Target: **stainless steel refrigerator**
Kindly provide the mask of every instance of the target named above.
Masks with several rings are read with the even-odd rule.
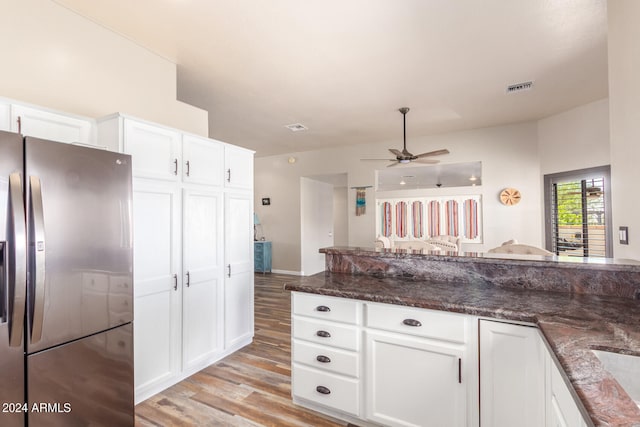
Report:
[[[130,156],[82,146],[47,141],[0,131],[0,406],[0,426],[130,426],[134,425],[132,247],[132,185]]]

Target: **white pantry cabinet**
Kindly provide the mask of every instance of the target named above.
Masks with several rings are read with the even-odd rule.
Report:
[[[131,154],[134,183],[134,213],[135,325],[134,332],[135,343],[136,403],[172,385],[241,347],[250,343],[253,336],[253,183],[246,189],[225,188],[224,160],[227,144],[117,114],[98,121],[99,141],[105,145]],[[253,169],[253,152],[237,147],[230,147],[246,156],[244,166]]]
[[[224,227],[225,275],[224,297],[225,325],[225,348],[237,348],[252,339],[254,330],[254,297],[253,240],[253,192],[225,193]]]
[[[480,401],[481,425],[497,427],[511,427],[516,425],[524,427],[539,427],[544,425],[545,413],[544,397],[545,377],[544,355],[546,350],[536,327],[480,319]]]
[[[96,124],[94,119],[48,109],[39,106],[29,105],[7,99],[0,98],[0,130],[15,132],[27,136],[67,143],[78,143],[88,145],[96,145]]]

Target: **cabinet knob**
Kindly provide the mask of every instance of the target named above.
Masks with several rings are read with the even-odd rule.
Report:
[[[190,176],[190,161],[186,161],[186,175],[189,176]]]
[[[316,335],[319,337],[327,338],[331,337],[331,334],[329,332],[322,330],[320,330],[316,332]]]
[[[174,170],[173,174],[177,176],[178,172],[178,160],[176,157],[173,162],[174,164]]]
[[[173,276],[174,284],[173,289],[174,287],[174,291],[177,291],[178,285],[178,279],[177,274],[174,274]]]
[[[323,363],[330,363],[331,361],[332,360],[328,357],[323,355],[318,355],[316,358],[317,361]]]
[[[324,386],[317,386],[316,389],[317,392],[323,394],[327,395],[331,393],[330,389]]]
[[[316,307],[316,310],[320,312],[329,312],[331,311],[329,307],[322,305]]]
[[[415,319],[405,319],[403,322],[404,325],[415,327],[418,327],[422,326],[421,322]]]

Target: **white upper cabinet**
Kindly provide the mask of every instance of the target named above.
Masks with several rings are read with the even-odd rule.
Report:
[[[177,131],[125,118],[123,125],[123,147],[125,153],[132,155],[133,176],[171,181],[179,181],[182,173],[181,150],[181,134]]]
[[[224,155],[225,161],[224,165],[225,171],[225,186],[230,188],[245,189],[252,189],[254,185],[253,180],[253,151],[229,145],[225,145]]]
[[[11,131],[11,107],[9,103],[5,103],[0,99],[0,130],[5,131]]]
[[[185,182],[222,187],[224,162],[224,145],[213,140],[184,134],[183,139],[182,158],[183,178]]]
[[[15,132],[27,136],[67,143],[78,143],[90,145],[95,145],[95,123],[92,119],[51,111],[36,107],[0,102],[0,129]]]
[[[155,179],[177,183],[181,182],[222,188],[225,177],[225,144],[212,139],[184,133],[175,129],[116,114],[98,120],[98,139],[101,144],[114,151],[122,151],[132,155],[133,169],[133,177],[140,178]],[[235,162],[234,170],[249,163],[250,186],[241,188],[251,189],[253,185],[253,152],[239,148],[234,150],[241,154],[249,153],[249,160],[240,160],[240,155],[231,156]],[[245,176],[248,172],[244,172],[238,176]]]

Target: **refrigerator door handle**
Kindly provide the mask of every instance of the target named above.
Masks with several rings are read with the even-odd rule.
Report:
[[[45,261],[46,253],[44,219],[41,183],[39,178],[35,176],[30,176],[30,199],[31,217],[33,224],[32,236],[30,244],[33,253],[34,267],[32,273],[32,279],[35,284],[34,291],[31,330],[31,342],[35,343],[41,340],[42,334],[44,310],[45,282]]]
[[[26,300],[26,227],[24,211],[24,205],[21,178],[20,173],[12,173],[9,177],[9,190],[10,220],[13,225],[12,241],[9,250],[13,252],[8,258],[11,264],[9,268],[13,268],[13,283],[8,284],[13,287],[13,300],[10,308],[9,327],[9,343],[11,347],[18,347],[22,346],[22,342],[24,323],[24,316]]]

